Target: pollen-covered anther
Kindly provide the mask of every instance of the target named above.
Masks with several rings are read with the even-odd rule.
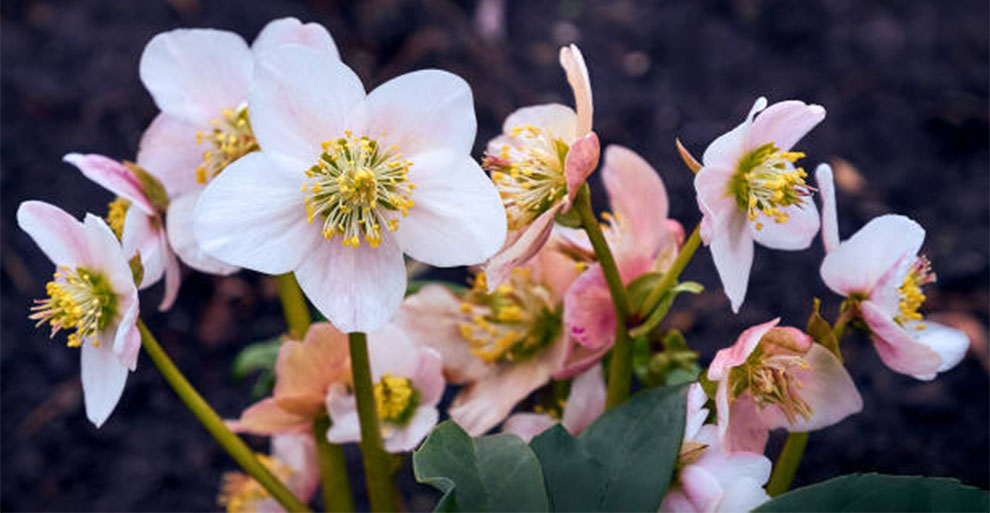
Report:
[[[358,137],[347,131],[343,137],[321,143],[323,151],[316,164],[308,169],[301,189],[306,192],[305,205],[308,222],[313,222],[318,216],[322,218],[322,231],[325,238],[339,237],[345,246],[357,248],[365,241],[372,249],[381,243],[383,230],[392,232],[398,229],[400,214],[403,218],[415,204],[411,197],[416,185],[409,181],[409,172],[412,162],[403,158],[397,146],[382,147],[376,140],[364,136]]]
[[[932,271],[929,259],[925,256],[919,256],[912,264],[898,289],[899,298],[898,313],[895,320],[902,325],[909,322],[923,320],[923,316],[919,311],[927,297],[920,289],[925,285],[936,281],[936,274]],[[919,321],[912,326],[917,330],[924,330],[927,326]]]
[[[800,390],[804,387],[796,375],[796,371],[810,369],[801,351],[786,348],[786,338],[776,336],[772,330],[742,365],[733,369],[730,377],[732,385],[733,397],[737,397],[748,390],[759,408],[764,408],[771,405],[777,406],[791,424],[796,424],[798,417],[809,419],[813,412],[812,407],[801,397]],[[768,343],[778,346],[772,354],[767,353],[763,346]]]
[[[382,375],[380,380],[374,385],[373,390],[378,415],[381,420],[393,423],[402,423],[410,419],[418,403],[418,395],[410,379],[386,373]]]
[[[127,212],[130,206],[130,201],[122,197],[118,197],[109,203],[106,218],[107,223],[114,233],[118,240],[122,240],[122,236]]]
[[[730,194],[734,195],[739,206],[746,211],[749,219],[754,222],[761,215],[771,218],[777,223],[786,223],[789,217],[782,209],[794,205],[801,204],[813,190],[805,181],[807,174],[802,168],[792,166],[795,162],[805,156],[802,152],[781,152],[772,142],[759,147],[740,161],[737,171],[732,180]],[[758,221],[755,225],[757,229],[762,229],[763,224]]]
[[[36,327],[48,322],[51,327],[51,338],[63,329],[75,331],[68,336],[67,346],[78,347],[88,341],[97,347],[100,343],[99,335],[116,317],[116,296],[108,282],[103,276],[81,268],[60,267],[54,275],[54,279],[46,284],[47,299],[36,300],[29,318],[37,321]]]
[[[202,163],[196,168],[196,178],[198,183],[205,184],[220,173],[227,165],[247,154],[258,150],[259,146],[252,131],[248,110],[246,106],[234,110],[226,109],[221,112],[221,117],[210,121],[211,129],[197,131],[195,138],[198,145],[207,145],[208,149],[202,154]]]

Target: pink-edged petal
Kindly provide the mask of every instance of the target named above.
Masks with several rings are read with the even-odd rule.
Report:
[[[576,132],[579,137],[591,131],[593,118],[593,100],[588,71],[582,54],[576,45],[572,44],[561,48],[559,56],[560,63],[563,68],[574,95],[577,114]]]
[[[744,300],[748,286],[748,280],[751,270],[754,250],[752,236],[748,228],[748,221],[745,215],[739,215],[731,218],[725,231],[715,234],[710,245],[710,250],[725,293],[729,299],[733,312],[737,313]]]
[[[125,217],[121,239],[122,253],[128,260],[139,252],[143,269],[143,275],[139,288],[143,290],[155,284],[163,276],[168,248],[161,245],[164,234],[160,230],[160,221],[156,218],[151,217],[140,209],[134,208],[128,208]]]
[[[574,379],[563,411],[562,423],[572,435],[576,435],[580,433],[604,412],[606,400],[606,387],[601,366],[594,366]]]
[[[409,180],[417,186],[411,197],[415,203],[407,217],[400,218],[398,230],[393,233],[403,251],[417,260],[434,266],[445,267],[478,264],[493,256],[505,241],[507,226],[505,210],[497,190],[477,162],[466,153],[459,154],[449,150],[438,150],[414,156],[410,159],[413,163],[409,173]]]
[[[550,131],[555,136],[567,143],[578,139],[577,126],[577,116],[572,108],[559,104],[545,104],[521,108],[515,111],[507,117],[503,124],[503,133],[508,134],[516,128],[529,125]],[[489,142],[488,151],[493,154],[499,154],[501,143],[494,146]]]
[[[165,280],[165,287],[163,296],[161,302],[158,307],[159,311],[165,311],[171,308],[178,295],[182,280],[182,272],[177,258],[168,245],[166,233],[162,232],[160,235],[160,243],[163,248],[162,250],[165,254],[165,266],[164,270]]]
[[[916,255],[921,247],[925,236],[925,231],[918,223],[904,216],[896,215],[884,215],[873,219],[824,258],[820,270],[821,277],[827,286],[835,292],[844,296],[852,294],[869,294],[883,275],[896,265],[907,255]]]
[[[229,165],[202,193],[194,211],[194,233],[201,249],[210,255],[227,263],[270,274],[279,274],[293,270],[322,244],[327,244],[321,233],[320,222],[308,223],[304,206],[305,194],[299,190],[303,175],[282,169],[262,152],[255,152],[247,155]]]
[[[308,433],[312,428],[312,418],[307,416],[291,412],[281,408],[274,398],[267,398],[252,405],[243,412],[238,420],[227,422],[228,427],[235,432],[248,433],[261,436],[268,436],[279,433]]]
[[[710,380],[721,381],[727,379],[732,368],[742,364],[756,348],[760,341],[768,332],[779,324],[781,318],[776,318],[764,323],[750,327],[740,334],[735,343],[731,346],[718,351],[709,367],[707,375]]]
[[[768,248],[780,250],[802,250],[808,248],[818,232],[820,225],[820,219],[817,209],[812,201],[808,199],[799,204],[789,206],[779,209],[788,216],[788,220],[780,224],[773,219],[761,214],[755,220],[750,222],[749,225],[753,239],[758,243]],[[758,230],[756,223],[760,223]]]
[[[120,162],[97,154],[88,154],[70,153],[63,157],[64,161],[77,167],[87,178],[108,190],[117,196],[127,199],[135,207],[149,215],[155,214],[156,210],[145,195],[137,178],[129,169]]]
[[[343,332],[347,333],[356,331],[369,332],[377,330],[388,322],[395,314],[402,300],[406,287],[406,275],[402,252],[390,234],[384,234],[381,244],[375,249],[363,244],[358,248],[346,247],[337,240],[327,241],[306,257],[296,271],[296,275],[302,289],[318,310]]]
[[[504,420],[516,404],[549,380],[551,372],[534,360],[525,362],[502,366],[495,372],[469,385],[459,393],[448,410],[450,417],[472,436],[480,436]]]
[[[81,223],[60,208],[42,201],[25,201],[20,204],[17,213],[18,226],[28,234],[51,261],[58,266],[74,267],[78,265],[87,265],[91,261],[86,237]]]
[[[327,432],[327,439],[332,443],[342,443],[359,442],[361,438],[360,429],[360,424],[355,397],[348,392],[346,384],[336,383],[329,388],[326,398],[327,411],[332,423]]]
[[[555,216],[560,209],[559,205],[549,209],[535,219],[519,234],[510,234],[510,239],[500,251],[484,264],[484,268],[489,292],[493,292],[510,274],[513,269],[524,264],[534,257],[549,239],[553,229]]]
[[[581,275],[583,269],[576,265],[571,257],[560,251],[556,245],[548,244],[543,247],[532,260],[526,264],[531,271],[534,280],[548,289],[551,293],[551,299],[554,304],[561,302],[564,296],[577,277]]]
[[[668,194],[661,178],[648,162],[630,149],[616,145],[611,145],[606,148],[601,177],[609,197],[609,202],[613,213],[632,227],[633,236],[638,245],[653,248],[653,253],[658,252],[666,234],[665,224],[669,211]]]
[[[743,451],[763,454],[769,434],[769,429],[761,415],[760,410],[749,392],[745,392],[730,403],[730,413],[726,418],[727,425],[721,439],[722,446],[726,452],[733,452]],[[720,413],[718,430],[723,430],[721,413]]]
[[[565,349],[564,362],[559,370],[552,375],[553,379],[569,379],[582,373],[599,363],[606,353],[611,349],[611,345],[605,345],[597,349],[592,350],[575,342],[569,337],[565,337]]]
[[[203,161],[205,146],[196,142],[196,133],[201,130],[209,130],[209,125],[203,125],[190,123],[165,113],[160,113],[144,132],[140,141],[137,156],[137,164],[159,179],[169,196],[173,198],[201,188],[202,184],[197,182],[196,169]]]
[[[962,360],[970,346],[969,338],[964,332],[932,321],[909,323],[908,330],[913,329],[917,341],[931,349],[938,354],[941,359],[937,372],[944,372],[954,367]],[[923,324],[924,328],[918,330]]]
[[[821,203],[821,231],[823,244],[826,253],[830,253],[840,245],[840,239],[838,229],[837,211],[833,173],[831,167],[827,164],[820,164],[815,171],[815,175]]]
[[[240,270],[237,266],[228,264],[209,255],[201,248],[194,235],[194,211],[200,196],[200,190],[171,199],[166,216],[166,230],[170,246],[182,261],[189,266],[201,272],[220,275],[228,275]]]
[[[573,201],[582,185],[590,174],[595,170],[598,164],[600,153],[600,143],[596,132],[590,132],[576,140],[571,144],[565,159],[564,173],[567,186],[566,210]]]
[[[257,36],[251,47],[252,52],[257,56],[263,55],[283,45],[290,44],[301,45],[325,52],[336,60],[340,59],[337,47],[329,32],[321,25],[317,23],[308,23],[304,24],[295,17],[287,17],[274,20],[268,23]]]
[[[156,35],[146,46],[141,57],[139,71],[141,80],[152,96],[160,110],[188,122],[202,124],[219,117],[222,109],[232,109],[247,100],[252,70],[252,55],[247,45],[241,37],[231,32],[209,29],[177,29]]]
[[[558,422],[548,415],[541,413],[515,413],[508,417],[503,424],[501,432],[514,434],[520,438],[526,443],[529,443],[533,438]]]
[[[366,97],[359,78],[350,68],[326,53],[296,45],[283,45],[267,53],[258,60],[251,88],[249,104],[252,128],[260,146],[273,159],[301,173],[315,163],[321,152],[321,142],[344,137],[348,113]]]
[[[860,307],[865,321],[871,330],[875,348],[882,361],[894,371],[912,376],[920,380],[930,380],[934,378],[942,364],[942,359],[937,352],[927,345],[918,340],[903,327],[899,325],[888,315],[870,301],[864,301]]]
[[[390,453],[402,453],[414,450],[426,437],[437,423],[439,418],[439,411],[433,406],[419,406],[406,426],[392,426],[387,424],[383,426],[385,450]]]
[[[609,346],[614,342],[616,319],[611,298],[600,264],[594,264],[577,278],[564,297],[564,326],[569,337],[577,343],[589,349],[594,350]]]
[[[716,138],[706,149],[702,157],[702,161],[705,167],[716,166],[734,170],[746,151],[750,149],[746,146],[749,139],[748,133],[753,123],[753,119],[756,114],[766,108],[767,104],[766,98],[760,97],[755,102],[744,121],[732,130]]]
[[[384,146],[395,145],[402,154],[410,156],[443,149],[451,150],[455,154],[468,155],[473,147],[477,126],[471,89],[463,79],[451,73],[439,70],[431,69],[407,73],[386,82],[369,93],[366,99],[351,116],[353,125],[371,138],[381,139]],[[415,164],[410,173],[417,171]]]
[[[314,438],[310,433],[302,434],[281,435],[273,436],[271,440],[271,449],[272,455],[291,468],[293,472],[286,484],[291,491],[305,503],[309,502],[319,485],[321,478],[316,446]]]
[[[775,103],[764,110],[755,118],[749,131],[747,147],[753,149],[768,143],[772,143],[781,151],[788,151],[805,135],[825,118],[826,112],[824,108],[819,105],[810,105],[800,101],[790,100]]]
[[[83,343],[81,350],[81,375],[84,403],[88,419],[98,428],[103,424],[112,412],[119,401],[125,385],[128,373],[128,369],[113,352],[112,345],[108,343],[102,344],[98,347],[88,343]]]

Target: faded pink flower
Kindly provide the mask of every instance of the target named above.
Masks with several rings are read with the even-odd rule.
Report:
[[[271,438],[271,455],[257,454],[257,458],[269,471],[283,482],[292,493],[304,503],[308,503],[313,497],[321,479],[316,445],[312,434],[277,435]],[[219,505],[224,506],[229,513],[255,512],[260,513],[282,513],[286,510],[269,494],[267,490],[251,477],[241,472],[228,472],[223,475],[220,494],[217,499]]]
[[[17,215],[18,224],[57,267],[52,280],[46,285],[47,299],[37,301],[30,316],[40,325],[47,322],[52,328],[52,336],[64,329],[69,331],[68,346],[81,348],[81,376],[87,417],[98,427],[107,419],[120,399],[129,371],[135,369],[142,338],[136,324],[139,312],[138,292],[133,282],[132,272],[114,233],[101,218],[88,213],[83,223],[56,207],[40,201],[21,202]]]
[[[484,265],[490,291],[507,279],[512,270],[530,260],[549,239],[556,215],[569,209],[579,189],[598,164],[600,148],[598,137],[592,130],[593,103],[589,76],[582,54],[574,44],[560,49],[560,61],[575,96],[576,111],[561,104],[545,104],[518,109],[504,121],[503,134],[489,141],[483,165],[490,172],[505,205],[508,220],[509,234],[502,249]]]
[[[601,365],[596,365],[577,376],[573,381],[559,419],[547,413],[533,413],[523,412],[512,414],[503,424],[502,431],[515,434],[528,443],[534,437],[559,422],[573,435],[578,435],[605,411],[606,397],[607,392]]]
[[[140,63],[140,78],[161,111],[141,138],[137,159],[139,164],[160,179],[171,199],[167,214],[167,232],[171,245],[184,262],[197,270],[217,274],[230,274],[238,269],[214,258],[200,249],[193,236],[193,210],[204,187],[228,165],[243,155],[258,149],[247,107],[247,103],[255,60],[284,45],[301,45],[317,49],[339,61],[338,51],[329,33],[317,23],[303,24],[295,18],[281,18],[266,25],[250,48],[240,36],[231,32],[209,29],[178,29],[156,35],[145,47]]]
[[[792,327],[777,327],[780,318],[744,330],[733,346],[719,350],[709,367],[707,378],[718,383],[716,398],[720,442],[726,451],[748,451],[762,453],[770,430],[780,428],[795,432],[813,431],[835,424],[862,409],[862,399],[851,378],[838,358],[822,345],[817,344],[804,332]]]
[[[772,249],[797,250],[808,248],[819,228],[819,218],[814,203],[808,200],[811,190],[805,182],[806,173],[793,164],[805,154],[789,151],[804,135],[824,119],[825,111],[820,105],[809,105],[799,101],[778,102],[766,109],[767,100],[761,97],[755,103],[746,119],[737,127],[719,137],[708,146],[703,156],[703,166],[694,181],[699,207],[702,211],[701,236],[705,245],[710,246],[715,265],[734,312],[738,311],[745,297],[752,263],[754,241]]]

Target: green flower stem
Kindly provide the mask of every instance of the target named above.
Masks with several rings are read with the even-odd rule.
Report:
[[[772,497],[778,496],[789,489],[801,460],[809,437],[809,432],[791,432],[788,437],[775,465],[767,487],[767,493]]]
[[[621,404],[629,397],[632,373],[632,355],[628,332],[628,321],[630,313],[630,305],[626,289],[622,282],[616,263],[605,238],[600,225],[592,210],[589,187],[584,183],[576,196],[574,206],[580,218],[583,229],[587,234],[603,271],[610,293],[617,319],[615,340],[612,350],[612,357],[609,373],[606,404],[608,408]]]
[[[361,446],[364,463],[367,491],[372,512],[397,511],[397,493],[389,468],[388,455],[384,450],[374,396],[366,334],[358,332],[349,333],[349,345],[351,357],[354,391],[356,399],[361,431]]]
[[[329,417],[322,416],[314,421],[313,432],[316,442],[319,465],[322,479],[322,496],[325,512],[353,512],[354,508],[351,485],[342,448],[338,445],[329,443],[325,437],[330,425]]]
[[[643,303],[638,313],[641,318],[646,318],[656,307],[664,295],[677,284],[680,275],[695,253],[699,246],[701,241],[700,234],[700,223],[694,229],[689,237],[680,250],[675,260],[669,269],[664,273],[659,284],[652,290]]]
[[[278,286],[283,310],[289,334],[293,338],[299,341],[303,338],[311,323],[311,316],[303,294],[292,272],[275,276]]]
[[[309,508],[302,502],[254,456],[253,452],[239,437],[229,430],[220,417],[193,387],[164,351],[143,322],[139,319],[137,324],[140,331],[143,347],[163,376],[179,397],[199,420],[207,430],[238,464],[261,485],[287,510],[293,512],[309,512]]]

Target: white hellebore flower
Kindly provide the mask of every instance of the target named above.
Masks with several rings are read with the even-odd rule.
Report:
[[[258,59],[249,101],[254,133],[261,149],[233,163],[207,186],[195,211],[195,237],[206,252],[226,262],[270,274],[294,272],[304,292],[322,313],[343,332],[372,331],[384,325],[397,310],[407,287],[403,253],[435,267],[480,264],[495,253],[506,237],[506,216],[497,191],[470,153],[477,127],[469,85],[455,75],[437,70],[418,71],[397,77],[366,94],[359,79],[350,68],[322,52],[288,44]]]

